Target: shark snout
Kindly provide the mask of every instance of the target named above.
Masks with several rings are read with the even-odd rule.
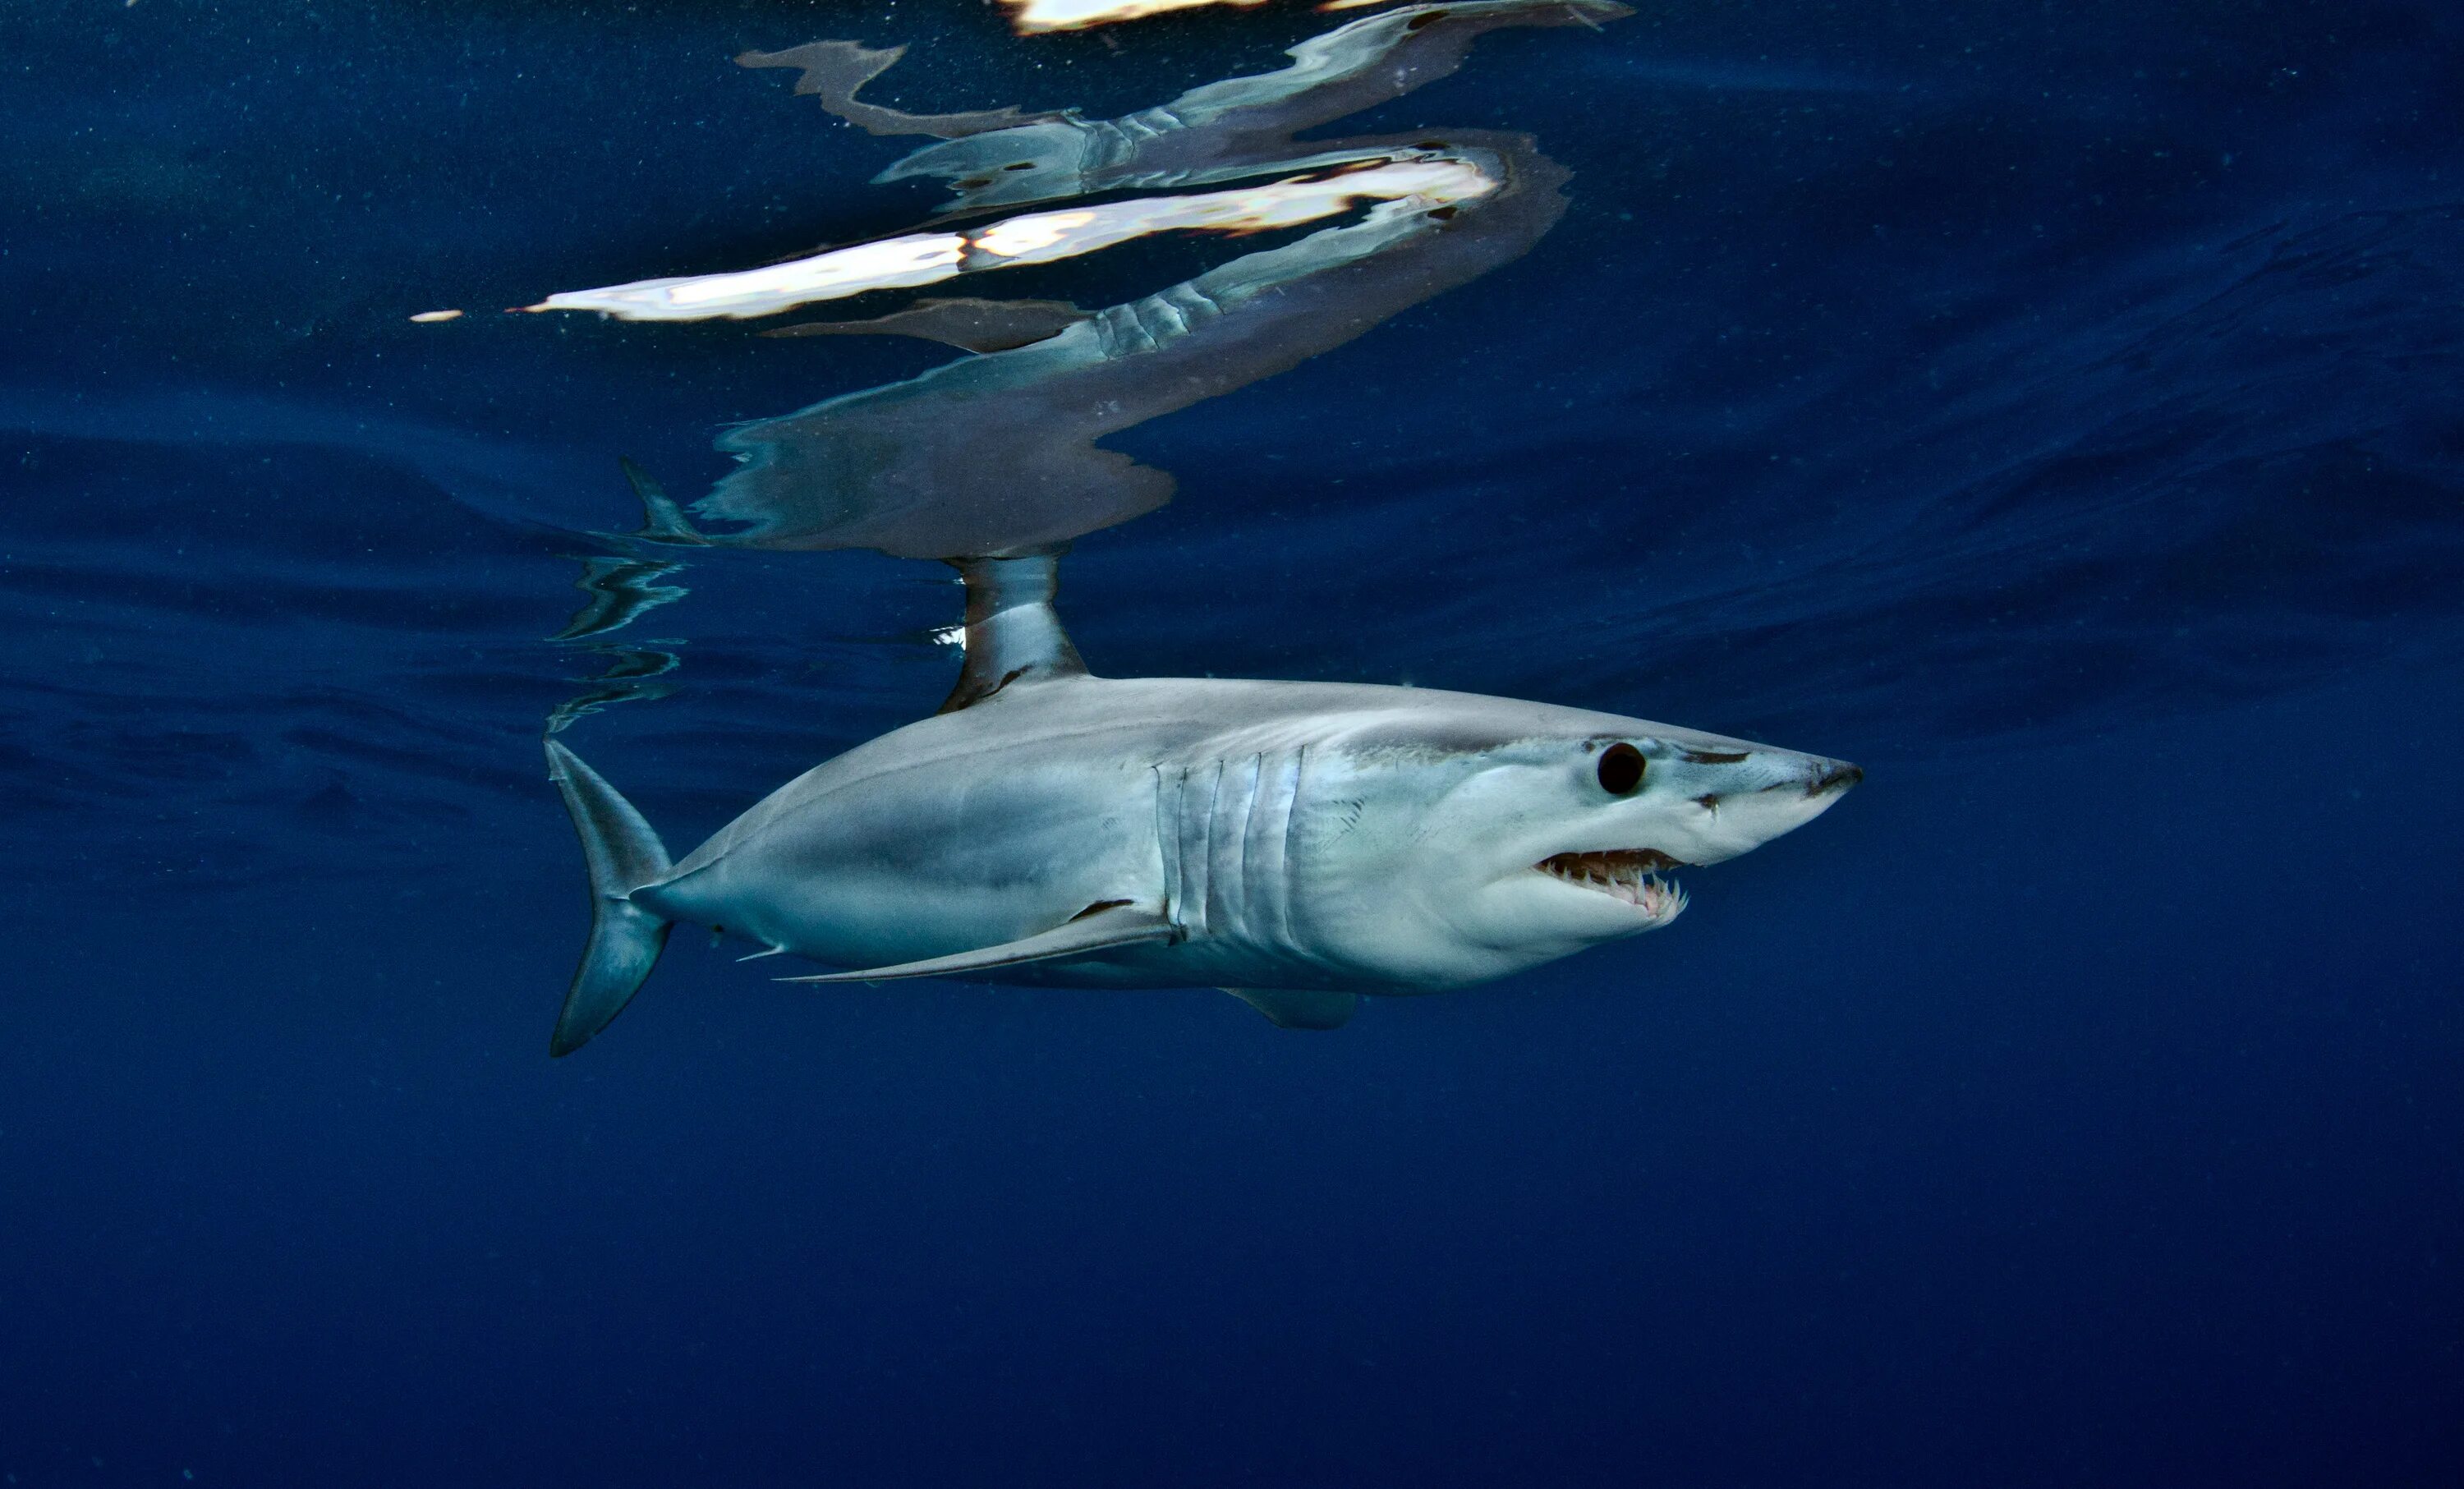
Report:
[[[1773,751],[1764,753],[1759,759],[1761,780],[1742,789],[1759,798],[1784,799],[1795,797],[1810,800],[1837,797],[1863,780],[1862,767],[1841,760]],[[1712,799],[1737,800],[1741,793],[1734,788],[1717,793]]]

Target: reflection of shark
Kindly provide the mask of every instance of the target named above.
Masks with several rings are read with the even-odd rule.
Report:
[[[850,393],[728,430],[718,445],[743,463],[693,509],[719,526],[687,540],[768,549],[869,548],[913,558],[1036,551],[1140,515],[1169,500],[1174,478],[1099,442],[1292,367],[1527,252],[1560,217],[1566,173],[1519,134],[1425,126],[1393,136],[1300,141],[1294,137],[1392,100],[1458,70],[1480,36],[1509,28],[1595,28],[1631,12],[1616,0],[1448,0],[1360,17],[1291,48],[1286,68],[1214,81],[1115,120],[1004,109],[914,116],[857,97],[902,55],[835,40],[737,58],[748,67],[797,69],[797,92],[873,134],[935,136],[878,179],[941,179],[954,193],[948,211],[917,230],[753,269],[560,292],[533,307],[651,320],[761,318],[810,303],[909,289],[1085,254],[1159,231],[1254,232],[1323,223],[1316,230],[1120,304],[1088,310],[1050,300],[921,299],[881,316],[788,327],[769,335],[908,334],[979,353],[905,381]]]
[[[966,663],[942,712],[849,751],[790,782],[674,865],[640,814],[567,750],[549,742],[550,768],[581,834],[590,873],[594,924],[551,1045],[566,1054],[605,1027],[647,977],[672,922],[724,929],[777,951],[863,970],[792,980],[832,982],[935,976],[1094,987],[1223,986],[1286,1026],[1329,1028],[1348,1018],[1359,995],[1422,993],[1486,981],[1671,921],[1685,902],[1659,870],[1728,859],[1813,819],[1861,775],[1853,765],[1619,716],[1496,698],[1379,686],[1172,679],[1107,680],[1088,676],[1051,609],[1052,558],[967,560]]]

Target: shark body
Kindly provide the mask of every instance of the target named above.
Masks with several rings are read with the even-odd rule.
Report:
[[[570,751],[550,740],[549,764],[583,839],[592,877],[594,929],[551,1044],[559,1056],[581,1046],[619,1013],[648,974],[671,924],[699,924],[847,971],[790,980],[831,983],[925,976],[1091,987],[1224,987],[1287,1027],[1332,1028],[1350,1016],[1358,998],[1472,986],[1671,922],[1685,901],[1662,871],[1733,858],[1825,811],[1862,773],[1844,762],[1618,715],[1486,696],[1397,687],[1201,679],[1106,679],[1088,675],[1051,610],[1051,558],[970,560],[966,670],[943,712],[846,752],[785,785],[672,865],[645,821]]]

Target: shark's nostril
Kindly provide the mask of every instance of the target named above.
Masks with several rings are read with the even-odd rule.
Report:
[[[1864,774],[1860,767],[1843,762],[1832,762],[1821,770],[1808,786],[1808,795],[1819,795],[1836,791],[1843,791],[1860,782]]]

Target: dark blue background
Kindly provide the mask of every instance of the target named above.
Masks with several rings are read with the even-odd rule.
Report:
[[[1705,873],[1683,926],[1483,993],[1376,1005],[1336,1036],[1287,1035],[1224,996],[933,988],[811,995],[681,939],[634,1011],[580,1057],[550,1064],[544,1037],[583,921],[577,853],[536,761],[539,717],[610,659],[553,645],[590,529],[630,523],[616,453],[696,491],[717,427],[930,366],[936,348],[488,314],[557,289],[732,266],[913,222],[931,198],[863,184],[902,146],[855,134],[728,56],[833,34],[916,47],[883,93],[913,107],[1136,105],[1273,57],[1326,21],[1291,5],[1016,43],[977,5],[140,5],[13,6],[0,20],[0,1469],[28,1484],[505,1482],[2444,1483],[2464,1456],[2464,1010],[2457,963],[2464,388],[2464,16],[2434,5],[1662,5],[1609,29],[1491,36],[1460,77],[1359,122],[1525,128],[1576,172],[1569,218],[1531,256],[1311,364],[1120,441],[1184,480],[1173,508],[1081,545],[1064,604],[1096,669],[1408,680],[1612,708],[1859,759],[1872,777],[1811,830]],[[697,556],[687,600],[616,634],[682,654],[671,697],[610,708],[564,734],[684,845],[811,760],[929,710],[949,681],[944,575],[867,556]]]

